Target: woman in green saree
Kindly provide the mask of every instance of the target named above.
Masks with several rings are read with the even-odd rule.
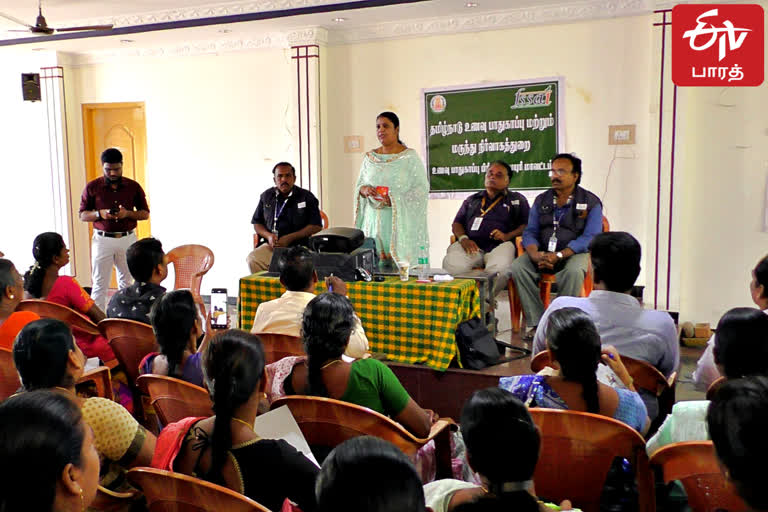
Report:
[[[425,167],[416,151],[405,146],[399,138],[399,120],[396,114],[383,111],[376,119],[377,136],[382,146],[365,154],[355,189],[355,225],[368,236],[375,239],[380,258],[385,265],[406,260],[412,267],[417,263],[422,245],[428,254],[429,246],[427,224],[428,181]]]

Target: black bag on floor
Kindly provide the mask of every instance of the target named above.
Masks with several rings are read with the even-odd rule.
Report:
[[[485,368],[499,362],[500,356],[500,352],[495,340],[488,329],[478,316],[459,324],[456,331],[456,340],[462,365],[464,368],[477,370]]]

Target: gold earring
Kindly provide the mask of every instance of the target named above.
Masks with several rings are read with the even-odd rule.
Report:
[[[81,505],[82,512],[86,512],[86,507],[84,501],[84,495],[82,487],[79,487],[79,490]]]
[[[15,297],[12,293],[9,297],[10,299],[14,299]]]

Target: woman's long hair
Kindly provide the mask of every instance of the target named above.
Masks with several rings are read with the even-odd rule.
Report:
[[[193,296],[189,290],[175,290],[165,294],[156,300],[151,309],[150,317],[154,333],[162,353],[168,361],[168,375],[175,378],[181,374],[180,369],[184,351],[189,343],[190,333],[193,328],[198,317],[198,311]]]
[[[587,411],[591,413],[599,413],[598,387],[596,373],[601,354],[601,340],[596,327],[590,317],[582,310],[572,307],[566,307],[553,312],[549,317],[546,333],[547,342],[554,357],[560,364],[563,377],[567,380],[579,382],[582,386],[582,394],[587,406]]]
[[[327,361],[340,358],[347,346],[354,326],[354,311],[348,299],[342,295],[326,292],[312,299],[305,308],[302,325],[302,336],[305,350],[308,356],[308,374],[309,394],[320,396],[327,396],[328,392],[322,378],[322,367]]]
[[[261,342],[258,336],[239,330],[227,330],[215,336],[210,342],[205,355],[203,367],[206,384],[212,399],[215,419],[211,443],[212,461],[205,478],[218,484],[223,482],[222,469],[227,459],[227,454],[232,445],[231,422],[235,410],[248,401],[256,390],[264,374],[265,360]]]
[[[39,235],[34,239],[33,246],[33,255],[35,262],[24,275],[24,289],[31,295],[36,298],[42,297],[42,290],[43,282],[47,268],[53,263],[53,259],[60,254],[61,250],[66,247],[64,241],[60,234],[53,232],[46,232]]]
[[[476,391],[463,406],[461,417],[461,433],[466,445],[468,460],[473,469],[489,481],[489,494],[456,509],[456,511],[505,511],[535,512],[539,510],[537,501],[528,491],[525,483],[532,479],[539,455],[540,435],[525,405],[511,393],[498,387]]]

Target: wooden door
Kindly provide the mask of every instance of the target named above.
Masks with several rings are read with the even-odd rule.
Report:
[[[147,193],[145,165],[146,161],[146,142],[145,111],[143,102],[133,102],[131,103],[103,103],[82,105],[86,176],[88,182],[103,175],[100,157],[102,151],[113,146],[123,153],[123,176],[138,182]],[[150,236],[150,220],[138,221],[137,234],[138,239]],[[110,287],[117,288],[114,267]],[[89,223],[89,241],[92,235],[93,224]]]

